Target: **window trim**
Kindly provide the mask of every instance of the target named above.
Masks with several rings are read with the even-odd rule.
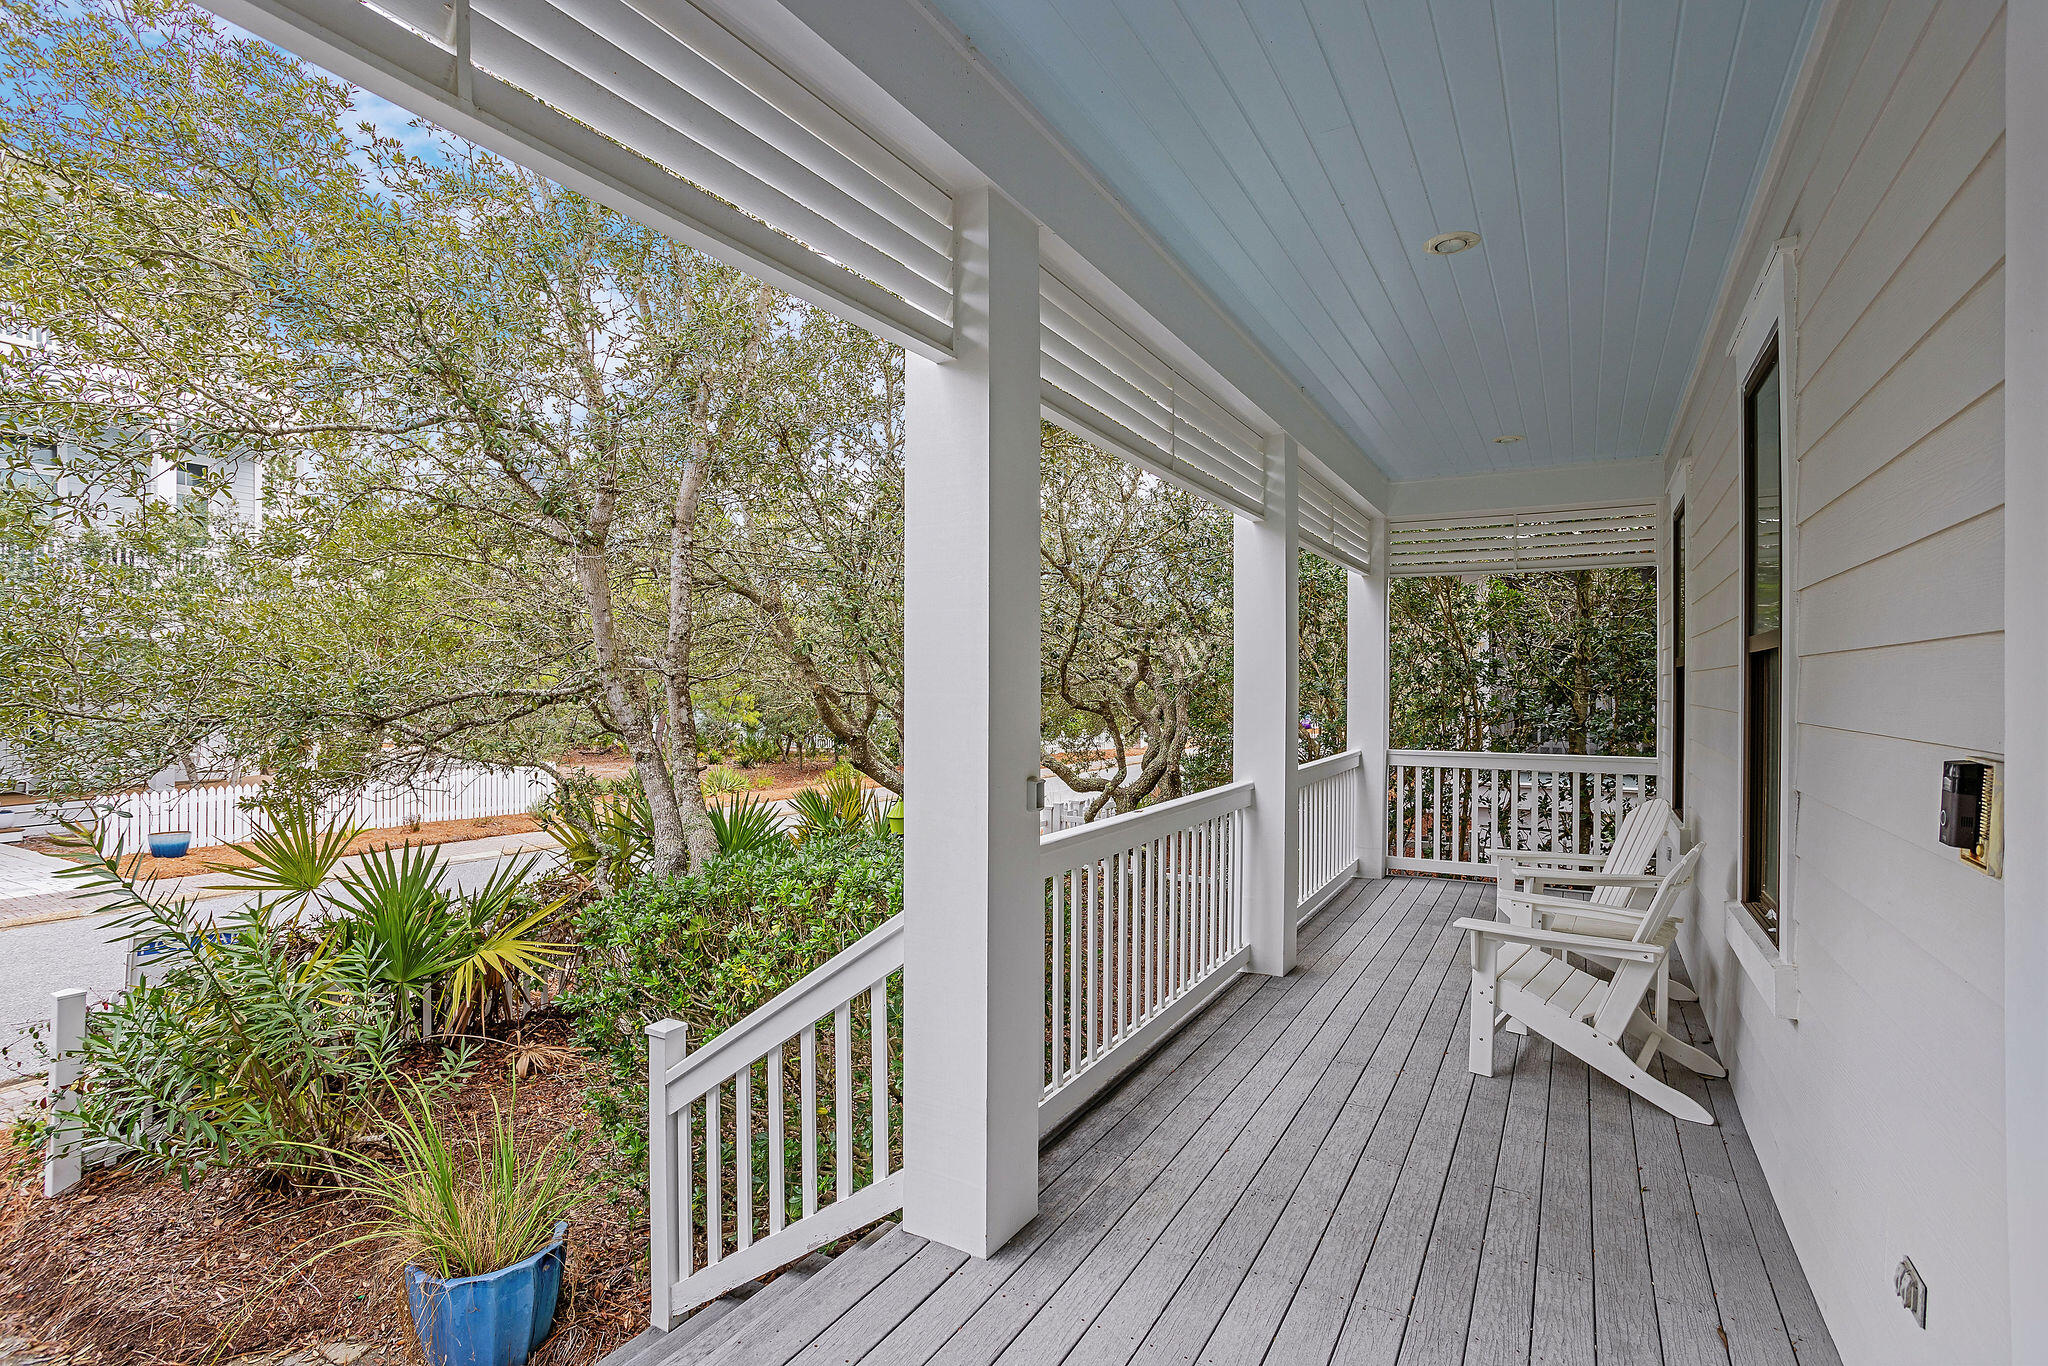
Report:
[[[1737,692],[1737,733],[1742,739],[1742,768],[1737,790],[1741,847],[1736,850],[1732,893],[1747,893],[1751,687],[1750,682],[1749,575],[1752,556],[1746,411],[1750,386],[1769,347],[1777,351],[1780,446],[1780,619],[1777,639],[1779,724],[1777,728],[1778,794],[1777,939],[1773,945],[1747,903],[1739,899],[1727,902],[1727,936],[1747,974],[1781,1018],[1797,1019],[1796,953],[1796,835],[1799,794],[1796,765],[1798,469],[1796,419],[1797,333],[1795,325],[1796,238],[1775,243],[1730,341],[1737,436],[1735,446],[1737,515],[1743,519],[1740,611],[1742,676]]]

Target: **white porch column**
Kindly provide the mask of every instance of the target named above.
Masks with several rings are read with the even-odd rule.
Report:
[[[1385,518],[1374,517],[1369,574],[1349,572],[1347,600],[1347,748],[1361,751],[1359,821],[1360,874],[1369,878],[1384,877],[1388,841],[1386,787],[1388,736],[1388,585]]]
[[[1296,517],[1296,444],[1283,434],[1269,443],[1264,519],[1235,519],[1233,612],[1234,706],[1234,781],[1252,780],[1257,786],[1249,813],[1243,886],[1252,971],[1283,976],[1295,967],[1299,840],[1296,783],[1300,712],[1298,696],[1298,527]]]
[[[905,698],[906,713],[905,1228],[976,1256],[989,1256],[1036,1213],[1038,1186],[1038,1100],[1043,1084],[1043,915],[1034,870],[1039,832],[1026,787],[1039,769],[1039,268],[1036,224],[1002,195],[984,189],[956,199],[959,280],[954,361],[940,365],[911,355],[906,361]]]

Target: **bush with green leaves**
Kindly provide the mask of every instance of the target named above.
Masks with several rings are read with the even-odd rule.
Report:
[[[72,875],[94,896],[112,895],[113,924],[128,943],[158,949],[147,984],[121,994],[91,1018],[82,1052],[78,1127],[86,1140],[103,1139],[133,1152],[141,1166],[189,1179],[218,1168],[258,1167],[289,1179],[318,1169],[316,1150],[348,1141],[369,1118],[406,1040],[434,1029],[434,1004],[448,1027],[462,1030],[500,1007],[511,1014],[520,982],[559,962],[568,950],[541,937],[561,903],[536,904],[525,891],[538,860],[509,863],[471,893],[446,891],[438,853],[415,849],[377,851],[336,872],[352,830],[319,826],[303,812],[282,814],[238,849],[254,866],[234,871],[228,884],[252,893],[245,903],[208,922],[203,903],[144,891],[122,868],[122,847],[74,830],[82,854]]]
[[[576,927],[583,962],[563,1005],[576,1016],[579,1039],[607,1064],[607,1078],[589,1096],[600,1129],[613,1140],[625,1172],[645,1173],[646,1025],[667,1017],[686,1022],[692,1048],[701,1046],[902,909],[902,842],[865,828],[812,839],[799,846],[782,840],[718,858],[688,876],[665,880],[641,879],[577,912]]]
[[[795,794],[790,803],[795,823],[791,835],[800,843],[862,830],[877,834],[885,833],[887,826],[887,792],[869,792],[857,773],[849,767],[839,766],[830,771],[821,785]]]
[[[554,793],[537,804],[532,812],[544,831],[562,846],[567,863],[580,875],[608,890],[620,886],[648,865],[653,846],[652,819],[645,789],[637,772],[620,779],[599,778],[579,769],[563,774]]]

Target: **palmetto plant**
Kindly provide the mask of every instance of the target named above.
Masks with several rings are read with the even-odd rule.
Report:
[[[798,842],[866,828],[881,829],[886,827],[886,807],[881,798],[868,792],[857,774],[850,769],[835,769],[819,787],[800,792],[790,802],[795,821],[794,837]]]
[[[562,846],[565,859],[575,871],[609,889],[621,886],[650,861],[652,849],[652,820],[646,792],[637,776],[621,780],[602,780],[578,775],[560,783],[555,792],[533,809],[542,828]]]
[[[785,838],[786,821],[783,815],[763,799],[749,796],[741,798],[724,807],[712,807],[708,813],[719,843],[720,853],[727,854],[766,848]]]

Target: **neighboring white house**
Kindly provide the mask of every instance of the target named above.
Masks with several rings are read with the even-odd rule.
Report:
[[[2048,1361],[2048,305],[2048,7],[1970,0],[1435,5],[1402,0],[1150,4],[1139,0],[716,0],[558,5],[539,0],[215,0],[222,14],[371,89],[866,326],[908,348],[906,644],[910,799],[906,916],[782,1004],[689,1054],[679,1025],[655,1033],[655,1319],[901,1207],[906,1228],[981,1259],[1001,1249],[1039,1210],[1038,1133],[1208,999],[1194,992],[1046,1069],[1043,1003],[1064,988],[1043,912],[1099,857],[1172,868],[1176,886],[1229,891],[1231,917],[1202,972],[1288,974],[1318,850],[1369,876],[1396,857],[1455,870],[1483,854],[1448,807],[1449,859],[1386,821],[1430,785],[1478,796],[1487,767],[1477,756],[1393,756],[1367,724],[1339,762],[1296,769],[1293,556],[1307,543],[1353,569],[1352,716],[1384,715],[1385,575],[1530,563],[1660,563],[1666,601],[1661,774],[1553,770],[1485,789],[1494,805],[1579,784],[1667,783],[1704,858],[1680,941],[1774,1200],[1843,1358],[1859,1362]],[[1041,414],[1229,507],[1237,516],[1236,780],[1231,787],[1040,845],[1027,793],[1036,768],[1035,452]],[[705,1268],[691,1263],[688,1117],[768,1051],[873,1007],[897,970],[904,984],[903,1163]],[[1988,870],[1937,841],[1946,763],[1992,763],[2004,853]],[[1902,1310],[1896,1280],[1907,1257],[1931,1288],[1932,1310]],[[1716,1281],[1709,1298],[1739,1315],[1770,1288]]]

